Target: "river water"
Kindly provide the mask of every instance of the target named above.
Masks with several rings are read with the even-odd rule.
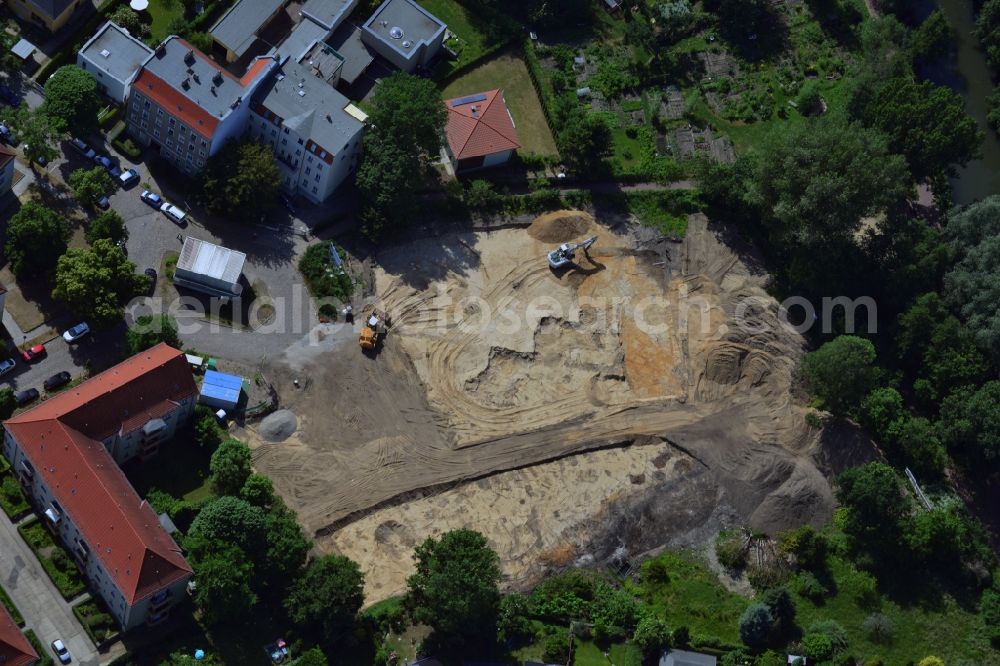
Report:
[[[958,173],[958,177],[952,180],[953,196],[956,204],[967,204],[993,194],[1000,194],[1000,136],[989,127],[986,118],[988,108],[986,97],[991,93],[993,86],[985,58],[978,48],[977,40],[972,33],[974,22],[972,0],[937,0],[937,4],[948,18],[957,35],[957,58],[953,69],[947,72],[939,71],[928,73],[928,78],[952,87],[962,94],[968,111],[984,131],[986,136],[983,147],[983,158],[972,162]]]

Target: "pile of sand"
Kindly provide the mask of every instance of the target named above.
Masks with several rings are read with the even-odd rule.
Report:
[[[547,243],[561,243],[571,241],[584,234],[591,228],[593,218],[584,212],[573,210],[565,210],[545,214],[537,218],[527,229],[527,233],[537,240]]]
[[[270,442],[282,442],[295,433],[298,425],[296,416],[291,410],[283,409],[272,413],[262,420],[258,427],[258,432],[263,439]]]

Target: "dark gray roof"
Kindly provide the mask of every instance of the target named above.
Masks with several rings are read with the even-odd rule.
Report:
[[[153,50],[137,39],[133,37],[124,29],[109,21],[104,24],[93,37],[84,44],[79,53],[85,57],[91,64],[96,66],[116,80],[127,81],[135,74],[146,60],[153,54]]]
[[[260,96],[254,99],[282,119],[284,124],[304,138],[310,139],[329,153],[341,153],[344,144],[362,128],[362,123],[343,110],[351,102],[327,82],[311,73],[305,66],[290,61],[283,65],[278,75],[261,91]]]
[[[330,30],[334,29],[343,19],[347,17],[357,4],[359,0],[307,0],[301,7],[301,13]]]
[[[249,49],[256,39],[256,34],[270,18],[284,5],[287,0],[240,0],[211,28],[210,33],[213,38],[239,57],[245,54]]]
[[[340,78],[350,85],[374,62],[374,57],[366,45],[362,42],[360,28],[347,22],[338,27],[326,41],[332,47],[344,58],[345,62]]]
[[[386,0],[365,23],[365,28],[387,45],[408,57],[420,42],[429,43],[440,32],[445,31],[446,25],[412,0]]]
[[[58,18],[76,0],[31,0],[30,3],[33,7],[52,19]]]
[[[246,92],[244,85],[238,79],[223,71],[205,55],[180,38],[171,36],[160,45],[146,64],[145,69],[163,80],[175,90],[185,96],[210,115],[217,118],[225,117],[233,106]],[[187,80],[187,89],[183,86]]]
[[[662,655],[658,666],[716,666],[717,662],[717,658],[713,656],[695,652],[676,650],[670,650]]]
[[[329,45],[323,42],[318,42],[299,62],[315,75],[329,82],[334,75],[338,75],[344,65],[344,57]]]
[[[302,58],[315,43],[324,39],[328,33],[328,29],[308,19],[304,19],[298,25],[280,45],[272,51],[282,60],[289,58],[296,61]]]

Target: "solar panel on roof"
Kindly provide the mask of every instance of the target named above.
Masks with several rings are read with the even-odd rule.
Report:
[[[452,108],[464,105],[484,101],[488,98],[486,94],[477,94],[457,99],[452,101]]]

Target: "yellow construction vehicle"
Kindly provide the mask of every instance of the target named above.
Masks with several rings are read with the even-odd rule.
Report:
[[[359,344],[363,351],[374,351],[377,347],[385,332],[385,329],[388,324],[387,315],[373,306],[368,311],[365,315],[364,324],[359,336]]]

